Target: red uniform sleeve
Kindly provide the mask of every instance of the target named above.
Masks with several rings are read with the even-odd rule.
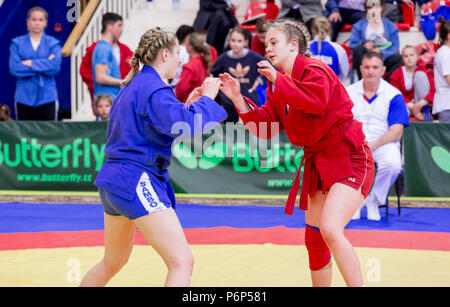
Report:
[[[277,78],[275,84],[275,89],[273,93],[275,99],[281,101],[285,101],[290,107],[313,115],[322,116],[329,102],[330,94],[330,89],[334,88],[327,73],[319,67],[309,67],[304,70],[303,76],[298,76],[302,79],[299,80],[277,72]]]
[[[393,72],[389,80],[390,84],[397,88],[398,90],[402,91],[401,80],[402,79],[401,76],[403,74],[402,69],[402,67],[399,68]]]
[[[253,110],[249,112],[243,114],[236,108],[239,115],[245,124],[247,128],[251,133],[259,138],[266,140],[270,139],[279,134],[284,128],[280,119],[277,115],[277,113],[274,105],[272,105],[270,94],[266,102],[262,107],[258,107],[250,98],[243,97]]]

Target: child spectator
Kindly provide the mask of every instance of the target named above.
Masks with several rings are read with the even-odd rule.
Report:
[[[440,23],[439,34],[439,45],[440,47],[437,52],[435,57],[434,74],[436,93],[434,99],[433,110],[433,114],[437,114],[439,122],[443,122],[450,123],[450,57],[450,20],[445,21],[441,16],[439,19]]]
[[[230,32],[228,43],[231,49],[220,55],[214,64],[211,69],[211,74],[216,77],[225,72],[229,73],[240,82],[241,94],[260,104],[258,97],[255,91],[258,85],[265,83],[265,78],[261,77],[257,70],[258,70],[257,63],[266,59],[259,54],[248,49],[249,37],[249,32],[239,27],[235,27]],[[231,101],[220,91],[216,101],[227,111],[228,115],[227,122],[237,122],[239,119],[238,115]]]
[[[426,69],[424,65],[420,66],[418,64],[419,54],[417,49],[413,46],[408,45],[403,48],[402,53],[403,65],[393,73],[390,79],[390,83],[398,89],[400,90],[405,100],[410,117],[410,121],[422,121],[424,120],[431,121],[430,106],[433,100],[435,90],[433,76]]]
[[[8,105],[1,105],[0,103],[0,121],[12,121],[12,118],[10,117],[11,111]]]
[[[179,81],[175,89],[175,93],[178,100],[185,103],[191,92],[196,88],[201,86],[203,82],[210,74],[210,70],[212,63],[212,59],[210,46],[206,42],[206,38],[204,34],[197,33],[193,33],[188,36],[187,50],[190,60],[183,66]]]
[[[364,6],[366,10],[367,16],[354,24],[351,32],[349,46],[352,50],[353,56],[353,67],[356,69],[359,80],[362,78],[360,68],[362,60],[362,56],[369,51],[373,51],[381,53],[384,59],[384,64],[386,68],[385,80],[389,80],[390,75],[402,65],[402,59],[399,53],[399,40],[398,29],[390,20],[381,17],[383,6],[383,0],[376,1],[372,0],[365,0]]]
[[[328,65],[336,74],[343,83],[347,79],[349,71],[349,60],[346,52],[343,47],[336,43],[331,41],[330,37],[331,29],[331,25],[329,21],[326,17],[322,16],[323,17],[318,17],[313,20],[311,28],[314,38],[309,48],[314,58],[320,59]]]
[[[98,95],[95,101],[95,108],[97,115],[97,120],[100,121],[108,121],[109,119],[109,115],[113,102],[113,100],[111,96],[107,94],[102,94]]]
[[[252,39],[251,44],[250,50],[260,54],[260,55],[265,56],[265,39],[266,33],[268,29],[273,22],[274,21],[270,20],[260,19],[256,24],[256,32]]]

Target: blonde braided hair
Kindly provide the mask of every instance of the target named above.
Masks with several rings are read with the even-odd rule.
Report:
[[[287,36],[288,40],[294,39],[298,40],[298,50],[300,54],[307,57],[311,57],[311,54],[308,48],[309,44],[311,40],[311,37],[308,30],[304,24],[295,20],[287,18],[283,18],[274,22],[269,28],[275,28],[279,29],[284,32]]]
[[[133,55],[129,61],[130,66],[132,68],[126,78],[122,81],[122,85],[124,86],[128,85],[139,72],[140,64],[151,65],[156,59],[160,50],[165,49],[172,49],[177,42],[177,38],[175,34],[171,32],[162,29],[158,27],[151,29],[144,33],[141,38],[138,47]]]
[[[331,33],[331,25],[329,21],[326,17],[322,16],[315,18],[312,23],[312,28],[316,33],[317,31],[318,39],[318,52],[320,55],[321,49],[322,41],[324,41],[329,33]]]

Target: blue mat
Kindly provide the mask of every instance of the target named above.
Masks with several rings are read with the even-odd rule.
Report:
[[[103,211],[101,205],[81,204],[38,204],[16,203],[0,203],[0,233],[64,231],[103,230]],[[282,226],[293,228],[305,228],[304,212],[296,209],[293,216],[284,215],[284,208],[280,207],[252,206],[223,206],[178,204],[176,210],[183,228],[210,228],[224,226],[239,228],[264,228]],[[384,218],[385,209],[381,207],[380,212],[382,220],[378,222],[368,220],[364,218],[360,220],[352,221],[348,224],[347,229],[386,230],[407,231],[450,232],[450,209],[424,208],[402,208],[401,216],[397,216],[397,208],[390,208],[389,223]],[[362,209],[362,216],[365,217],[365,209]]]

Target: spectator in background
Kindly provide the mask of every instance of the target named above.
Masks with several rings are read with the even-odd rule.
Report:
[[[228,42],[231,49],[219,56],[217,60],[211,68],[211,73],[214,77],[218,77],[222,73],[229,73],[240,82],[241,94],[251,99],[259,105],[260,103],[257,95],[255,91],[258,85],[264,84],[266,80],[258,72],[258,67],[257,63],[267,59],[259,54],[248,49],[248,45],[250,37],[248,31],[239,27],[236,27],[231,30]],[[221,91],[219,93],[215,100],[227,111],[228,115],[226,122],[237,122],[239,117],[233,104]]]
[[[10,73],[18,78],[16,87],[15,96],[16,118],[19,120],[51,120],[56,121],[58,112],[58,96],[55,76],[59,73],[62,59],[61,48],[58,40],[46,34],[45,30],[48,20],[48,14],[42,7],[34,7],[28,11],[27,20],[28,34],[14,38],[10,47],[9,65]]]
[[[237,20],[234,16],[234,11],[236,10],[236,6],[229,0],[200,0],[200,7],[193,25],[196,31],[199,32],[207,31],[207,36],[206,40],[208,44],[214,47],[219,55],[223,52],[226,39],[229,30],[238,24]]]
[[[1,105],[0,103],[0,121],[12,121],[12,119],[10,115],[11,113],[11,111],[8,105]]]
[[[400,8],[398,4],[400,2],[402,2],[409,6],[414,7],[414,3],[413,0],[384,0],[384,2],[382,16],[388,19],[394,23],[398,23],[402,21],[402,13]]]
[[[364,6],[364,0],[328,0],[325,7],[326,9],[324,15],[328,18],[332,25],[332,35],[331,40],[336,41],[339,33],[342,28],[345,24],[354,24],[360,20],[366,17]]]
[[[361,70],[363,79],[347,87],[347,91],[354,104],[353,111],[355,119],[363,123],[363,129],[377,167],[374,183],[371,191],[362,205],[367,207],[367,218],[371,220],[380,220],[378,202],[385,205],[390,186],[394,183],[401,171],[402,165],[400,147],[400,142],[404,127],[409,125],[409,121],[405,103],[400,91],[382,79],[384,73],[386,69],[383,64],[383,58],[380,53],[371,51],[363,55]],[[360,219],[360,209],[354,215],[354,219]]]
[[[94,103],[97,117],[97,121],[108,121],[109,119],[109,115],[111,107],[112,107],[113,101],[112,97],[106,94],[99,94],[96,99]]]
[[[191,92],[196,88],[201,86],[206,78],[210,75],[210,69],[212,65],[212,59],[210,46],[206,42],[206,38],[204,34],[196,33],[191,33],[188,38],[187,50],[190,60],[183,66],[180,79],[175,89],[175,94],[178,100],[185,103]]]
[[[267,31],[272,23],[273,23],[273,20],[272,20],[261,19],[257,21],[256,26],[255,34],[252,39],[251,42],[250,50],[260,54],[260,55],[265,56],[265,38]]]
[[[95,49],[99,41],[98,41],[87,47],[86,52],[82,59],[82,62],[80,68],[80,74],[83,81],[87,86],[91,96],[92,108],[95,115],[94,92],[93,67],[92,66],[92,57]],[[133,55],[132,50],[128,46],[124,44],[119,41],[120,37],[119,37],[116,42],[119,49],[120,56],[118,62],[120,73],[120,78],[123,79],[127,76],[131,68],[129,61]],[[115,51],[117,54],[117,49]]]
[[[418,64],[419,54],[416,48],[413,46],[408,45],[403,48],[402,53],[403,65],[399,68],[391,75],[390,82],[393,86],[400,90],[405,100],[408,111],[410,121],[422,121],[424,120],[431,121],[430,106],[432,104],[435,92],[434,79],[431,73],[424,67],[419,67]]]
[[[399,44],[400,46],[398,31],[397,27],[389,20],[381,17],[382,8],[383,4],[383,0],[365,0],[365,5],[368,16],[354,24],[351,32],[349,46],[352,50],[353,56],[353,66],[357,72],[358,78],[361,79],[361,73],[360,68],[362,57],[365,53],[372,51],[382,53],[384,60],[384,65],[386,68],[386,74],[384,77],[387,81],[394,71],[402,65],[402,58],[399,52]]]
[[[278,19],[283,18],[289,18],[301,21],[308,29],[311,34],[311,25],[314,18],[318,17],[323,15],[323,8],[321,0],[281,0],[281,7],[278,15]]]
[[[331,25],[329,21],[326,17],[322,16],[314,19],[311,28],[314,38],[309,47],[313,57],[321,60],[330,66],[342,83],[347,79],[349,72],[349,60],[346,52],[342,46],[336,43],[331,41],[330,37],[331,29]]]
[[[177,70],[175,77],[171,80],[170,84],[172,87],[176,87],[176,86],[180,80],[180,78],[182,71],[183,65],[184,65],[188,62],[190,58],[189,54],[187,50],[188,41],[190,34],[194,33],[195,31],[194,27],[187,25],[182,25],[176,30],[176,35],[180,45],[180,60],[181,62]]]
[[[123,21],[120,15],[113,13],[107,13],[103,15],[102,24],[101,39],[97,44],[93,52],[92,59],[92,66],[94,85],[94,100],[100,94],[109,94],[114,100],[120,90],[121,82],[120,61],[121,63],[120,48],[118,43],[123,31]]]
[[[433,114],[437,115],[440,122],[450,123],[450,20],[445,21],[441,16],[439,19],[440,23],[439,34],[439,48],[436,54],[435,58],[434,75],[436,91],[433,107]]]

